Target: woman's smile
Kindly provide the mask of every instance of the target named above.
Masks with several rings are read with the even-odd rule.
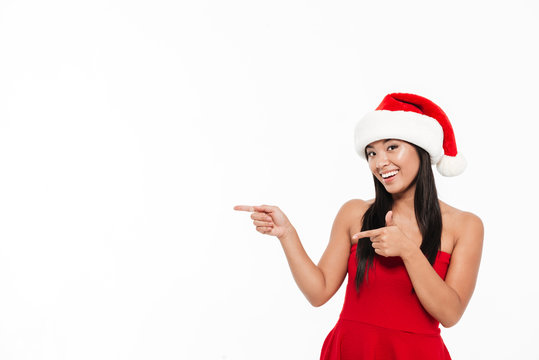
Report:
[[[366,153],[370,169],[377,178],[386,188],[386,190],[392,193],[399,193],[405,191],[414,183],[419,167],[419,157],[413,145],[405,141],[396,139],[384,139],[369,144],[366,148]]]
[[[386,173],[381,173],[382,178],[384,179],[388,179],[392,178],[397,174],[399,170],[392,170],[394,171],[384,172]]]

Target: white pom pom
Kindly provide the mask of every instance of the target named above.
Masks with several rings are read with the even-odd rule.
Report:
[[[440,174],[444,176],[456,176],[462,173],[465,169],[467,165],[466,159],[459,153],[455,156],[448,156],[444,155],[441,160],[437,164],[437,168]]]

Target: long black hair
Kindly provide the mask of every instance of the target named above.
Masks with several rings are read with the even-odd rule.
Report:
[[[429,154],[423,149],[411,143],[415,147],[420,159],[419,171],[414,180],[416,186],[414,198],[414,209],[416,218],[422,237],[421,250],[433,266],[440,246],[442,229],[442,218]],[[375,189],[375,201],[366,211],[362,219],[362,231],[385,227],[385,217],[387,212],[393,209],[393,197],[373,174]],[[373,263],[375,252],[368,238],[358,239],[356,251],[356,258],[358,262],[356,274],[356,287],[358,291],[363,280],[368,277],[368,272]]]

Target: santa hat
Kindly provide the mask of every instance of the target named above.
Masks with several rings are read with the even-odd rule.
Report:
[[[436,164],[439,172],[445,176],[455,176],[461,174],[466,167],[466,160],[457,150],[453,129],[447,116],[440,107],[431,101],[418,95],[403,93],[393,93],[386,96],[375,111],[367,113],[357,124],[355,128],[355,149],[361,157],[366,158],[365,149],[367,145],[377,140],[393,138],[403,140],[414,144],[429,152],[432,164]]]

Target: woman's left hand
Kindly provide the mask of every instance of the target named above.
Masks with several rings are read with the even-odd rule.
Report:
[[[371,240],[375,253],[386,257],[397,256],[403,257],[405,255],[419,248],[415,243],[411,240],[394,224],[392,211],[388,211],[385,218],[386,222],[386,226],[381,228],[359,232],[353,235],[352,239],[360,239],[368,237]]]

